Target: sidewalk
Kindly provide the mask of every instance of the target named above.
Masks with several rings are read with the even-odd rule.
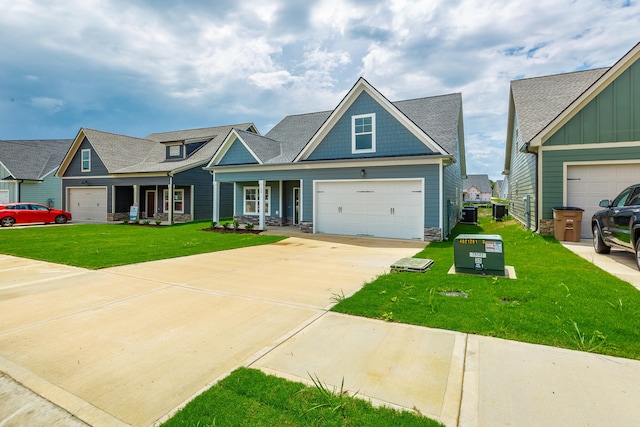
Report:
[[[559,242],[568,249],[602,269],[619,278],[630,283],[640,291],[640,271],[636,267],[634,254],[620,250],[612,249],[610,254],[599,254],[595,253],[591,239],[583,239],[579,242]]]

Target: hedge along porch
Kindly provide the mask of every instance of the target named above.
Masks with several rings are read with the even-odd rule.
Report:
[[[457,94],[390,103],[365,80],[360,79],[335,110],[286,117],[264,136],[237,130],[232,130],[206,168],[214,176],[214,220],[219,220],[218,189],[222,183],[234,184],[234,218],[244,223],[251,222],[263,229],[268,226],[297,225],[305,232],[370,236],[426,240],[440,240],[447,235],[460,218],[464,154],[461,97]]]

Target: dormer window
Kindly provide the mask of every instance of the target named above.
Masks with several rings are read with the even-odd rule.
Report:
[[[182,144],[177,144],[173,143],[175,144],[169,145],[166,148],[166,156],[167,160],[179,160],[184,158],[184,149]]]
[[[352,116],[352,154],[361,153],[371,153],[376,151],[376,139],[375,130],[376,126],[375,119],[375,114],[362,115]]]

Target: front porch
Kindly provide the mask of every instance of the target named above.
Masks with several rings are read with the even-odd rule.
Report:
[[[129,218],[131,206],[138,206],[138,220],[159,220],[166,223],[181,222],[189,222],[193,220],[192,210],[193,202],[193,186],[157,185],[118,185],[112,187],[112,209],[107,214],[107,221],[121,221]],[[169,199],[169,187],[173,187],[173,197]]]

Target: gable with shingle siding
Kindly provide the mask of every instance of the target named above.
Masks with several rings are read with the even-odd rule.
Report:
[[[348,159],[366,157],[393,157],[413,155],[428,155],[434,153],[404,126],[393,117],[376,101],[367,93],[363,91],[348,109],[306,160],[310,161],[325,160]],[[352,116],[363,115],[366,114],[375,114],[376,140],[377,141],[375,152],[362,154],[352,152]]]

